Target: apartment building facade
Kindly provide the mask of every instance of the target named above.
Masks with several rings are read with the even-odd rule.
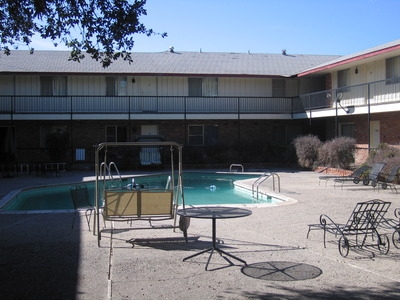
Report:
[[[117,61],[104,70],[97,61],[86,58],[79,63],[68,61],[69,53],[61,51],[36,51],[33,55],[26,51],[13,51],[10,56],[0,56],[0,134],[3,158],[20,163],[32,163],[64,161],[76,166],[93,164],[93,145],[106,141],[135,141],[144,136],[156,136],[161,139],[174,141],[184,145],[184,162],[193,164],[238,163],[284,163],[293,161],[292,141],[297,136],[310,133],[317,134],[323,141],[340,135],[353,136],[362,147],[372,148],[381,143],[398,144],[400,124],[397,120],[400,112],[400,41],[396,41],[347,56],[277,54],[181,52],[170,50],[157,53],[133,53],[133,63]],[[128,152],[114,158],[127,166],[138,165],[137,153]]]

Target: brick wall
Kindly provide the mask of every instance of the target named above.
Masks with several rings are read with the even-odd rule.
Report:
[[[365,163],[367,161],[369,153],[368,148],[368,144],[356,144],[356,150],[354,154],[355,158],[355,165],[361,165]]]

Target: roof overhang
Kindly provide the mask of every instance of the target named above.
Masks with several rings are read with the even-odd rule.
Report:
[[[331,71],[346,65],[352,65],[356,64],[361,61],[365,62],[369,60],[372,60],[378,56],[382,58],[386,55],[394,52],[395,51],[400,51],[400,44],[399,44],[365,53],[347,56],[342,59],[337,60],[327,64],[321,65],[311,69],[309,69],[298,74],[298,77],[300,77],[317,73],[321,73]]]

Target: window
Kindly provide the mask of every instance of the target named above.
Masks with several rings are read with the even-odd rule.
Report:
[[[203,145],[207,146],[212,145],[216,145],[218,141],[218,126],[214,125],[190,125],[188,128],[188,139],[189,145]]]
[[[218,96],[218,82],[217,78],[204,78],[202,84],[202,88],[203,96],[209,96],[213,97]]]
[[[344,136],[352,138],[354,138],[354,123],[341,123],[340,126],[340,136]]]
[[[52,162],[64,162],[69,157],[70,149],[70,137],[69,130],[67,126],[44,126],[40,128],[40,147],[46,149],[44,156],[41,155],[42,159],[47,160],[47,159]]]
[[[41,95],[44,96],[63,96],[67,95],[67,77],[65,76],[41,76],[40,79],[40,85]]]
[[[69,139],[68,132],[68,127],[66,126],[44,126],[40,127],[40,139],[39,143],[41,148],[47,148],[48,146],[47,144],[50,137],[55,137],[53,136],[60,137],[65,137],[65,139]]]
[[[338,71],[338,91],[339,93],[344,92],[348,92],[349,90],[348,86],[350,85],[350,69],[348,69],[344,70]]]
[[[126,77],[106,77],[106,96],[126,96],[127,94],[127,81]]]
[[[106,142],[126,142],[127,140],[127,128],[126,126],[108,125],[110,126],[106,126],[106,136],[105,138]]]
[[[285,97],[285,80],[283,79],[272,79],[272,96],[275,97]]]
[[[189,78],[188,83],[189,92],[189,96],[202,96],[202,79],[200,78]]]
[[[400,56],[396,56],[398,57],[394,57],[386,59],[386,82],[387,84],[391,84],[400,83]]]
[[[189,96],[197,97],[208,96],[213,97],[218,96],[218,78],[188,78],[188,84]]]

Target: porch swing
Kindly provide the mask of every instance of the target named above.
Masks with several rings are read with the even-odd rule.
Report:
[[[187,228],[185,220],[179,220],[179,226],[176,226],[176,219],[178,206],[185,207],[182,180],[182,146],[174,142],[167,142],[161,141],[159,142],[105,142],[95,146],[95,209],[94,228],[97,228],[98,247],[100,247],[101,234],[104,229],[100,229],[100,216],[102,215],[104,222],[110,221],[114,226],[114,222],[127,222],[131,224],[137,220],[148,220],[150,224],[151,228],[160,228],[152,226],[152,221],[156,221],[174,219],[173,226],[169,227],[174,229],[178,227],[183,231],[185,237],[187,237]],[[100,166],[107,166],[107,153],[114,148],[129,147],[163,147],[169,147],[171,156],[171,168],[165,188],[139,187],[133,184],[115,186],[114,184],[107,184],[106,174],[101,170]],[[177,184],[175,182],[174,151],[178,151],[178,165]],[[104,150],[104,157],[102,162],[100,162],[100,152]],[[131,225],[130,229],[137,229]],[[94,234],[97,230],[93,230]],[[110,165],[115,163],[110,162]],[[120,174],[117,175],[121,178]]]

